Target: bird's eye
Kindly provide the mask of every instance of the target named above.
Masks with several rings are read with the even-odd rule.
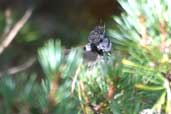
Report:
[[[86,47],[84,45],[83,50],[86,50]]]
[[[103,39],[100,39],[99,43],[100,41],[100,43],[103,42]]]
[[[100,31],[100,34],[103,34],[103,31]]]

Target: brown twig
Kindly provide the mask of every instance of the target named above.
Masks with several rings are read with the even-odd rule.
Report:
[[[110,84],[108,89],[107,98],[109,100],[113,99],[114,96],[116,92],[116,86],[114,84]]]
[[[160,25],[161,39],[161,49],[163,52],[166,47],[166,42],[167,34],[166,25],[166,21],[161,21],[160,19],[159,23]]]
[[[146,20],[144,15],[140,15],[139,17],[139,21],[141,29],[140,33],[142,37],[142,45],[147,45],[149,40],[148,38],[147,29],[145,24]]]
[[[7,34],[7,32],[8,34],[11,29],[13,20],[12,19],[12,13],[10,8],[7,8],[5,11],[5,19],[6,23],[2,37],[2,38],[6,36]]]
[[[0,54],[2,54],[2,53],[9,45],[15,37],[20,30],[28,20],[30,17],[32,13],[32,8],[30,8],[27,10],[26,11],[24,15],[13,27],[9,32],[4,38],[1,39],[3,39],[0,43]]]
[[[56,94],[57,91],[59,86],[59,82],[61,78],[61,74],[59,73],[55,75],[54,74],[54,78],[55,79],[51,80],[50,87],[49,95],[48,96],[49,104],[51,107],[55,107],[57,103]]]
[[[75,88],[76,84],[78,76],[79,76],[81,69],[81,65],[79,65],[75,73],[75,75],[72,82],[71,88],[71,92],[73,95]]]
[[[13,75],[20,72],[25,70],[26,69],[30,67],[35,63],[36,59],[35,57],[32,57],[28,60],[26,60],[28,61],[20,65],[12,67],[4,71],[1,71],[0,74],[0,78],[3,74],[7,73],[5,74]]]

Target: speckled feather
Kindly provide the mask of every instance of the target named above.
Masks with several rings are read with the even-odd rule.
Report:
[[[112,44],[108,38],[106,37],[105,32],[105,26],[96,26],[90,33],[88,37],[88,44],[83,48],[87,51],[92,51],[98,53],[99,55],[103,55],[104,54],[102,53],[111,52],[112,46]]]

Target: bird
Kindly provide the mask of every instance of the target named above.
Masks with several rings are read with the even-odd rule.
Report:
[[[95,28],[89,33],[88,40],[89,43],[93,43],[97,45],[101,42],[105,35],[105,26],[103,26],[97,25],[99,26],[95,26]]]
[[[111,42],[107,37],[105,31],[105,25],[101,26],[103,25],[97,25],[89,34],[88,39],[88,43],[84,46],[84,50],[87,51],[91,51],[96,53],[101,56],[102,56],[106,53],[111,53],[112,48],[112,44]]]

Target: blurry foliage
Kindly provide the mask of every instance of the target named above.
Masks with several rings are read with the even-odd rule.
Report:
[[[133,99],[139,98],[137,97],[140,96],[139,103],[143,106],[140,110],[146,109],[150,109],[151,113],[167,114],[171,114],[171,90],[170,86],[171,82],[170,77],[170,36],[170,27],[171,29],[170,22],[170,11],[171,6],[170,1],[166,0],[154,0],[156,1],[142,0],[137,1],[135,0],[118,0],[125,12],[121,14],[121,17],[114,16],[114,20],[116,24],[116,29],[110,31],[110,34],[113,38],[113,42],[116,49],[122,51],[125,55],[122,61],[124,66],[123,71],[125,76],[126,74],[128,78],[128,86],[132,85],[133,89],[134,95]],[[136,109],[138,105],[134,105],[132,109]]]
[[[32,25],[34,24],[26,24],[20,32],[16,40],[21,43],[23,42],[26,43],[32,43],[37,41],[40,40],[40,37],[38,37],[40,33],[41,32],[37,30],[39,29],[34,26]]]
[[[46,100],[47,96],[47,91],[44,90],[43,86],[42,86],[36,82],[36,75],[32,74],[32,75],[28,77],[24,76],[27,74],[20,74],[19,78],[12,78],[11,76],[5,75],[4,78],[1,78],[0,82],[0,89],[1,101],[0,113],[6,114],[15,113],[30,113],[32,112],[34,114],[34,111],[32,110],[36,110],[40,112],[39,113],[43,112],[44,109],[47,104]]]

